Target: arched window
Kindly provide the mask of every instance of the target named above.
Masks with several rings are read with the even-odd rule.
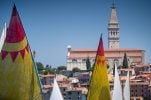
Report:
[[[115,32],[113,32],[114,37],[115,36]]]

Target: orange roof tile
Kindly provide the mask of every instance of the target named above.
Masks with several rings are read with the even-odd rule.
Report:
[[[55,77],[55,74],[51,74],[43,75],[41,73],[40,77],[44,78],[45,77]]]
[[[139,65],[134,66],[136,67],[147,67],[151,65],[148,64],[143,64]]]
[[[105,51],[144,51],[144,50],[137,48],[118,48],[112,49],[114,48],[110,49],[112,48],[106,48]],[[81,51],[79,52],[84,51],[97,51],[97,49],[93,48],[71,48],[71,51]]]
[[[52,88],[52,85],[44,85],[44,87],[45,89]]]
[[[124,52],[127,52],[127,56],[139,57],[143,55],[144,54],[140,52],[142,51],[145,51],[137,48],[119,48],[117,49],[105,49],[105,57],[110,58],[108,57],[112,58],[115,57],[113,58],[118,57],[116,58],[120,57],[120,58],[124,56]],[[89,57],[92,58],[90,57],[94,58],[96,55],[96,49],[88,48],[90,49],[86,48],[81,48],[77,49],[73,48],[75,49],[71,49],[70,54],[68,57],[69,58],[84,58]],[[139,52],[137,52],[138,50]],[[129,52],[130,51],[132,52]]]
[[[133,71],[133,69],[131,68],[127,69],[119,69],[122,71]]]

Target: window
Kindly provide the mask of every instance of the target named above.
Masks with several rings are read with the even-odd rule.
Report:
[[[73,94],[70,92],[68,92],[68,94]]]
[[[63,91],[67,90],[65,89],[64,87]]]
[[[86,59],[82,59],[82,62],[86,62]]]
[[[93,59],[93,62],[95,62],[95,59]]]
[[[115,36],[115,32],[113,32],[114,37]]]
[[[77,62],[77,59],[72,59],[73,62]]]

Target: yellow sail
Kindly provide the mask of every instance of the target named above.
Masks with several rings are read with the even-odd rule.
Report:
[[[103,46],[102,35],[99,43],[99,44],[97,53],[96,58],[95,64],[93,70],[91,78],[91,80],[88,93],[87,100],[111,100],[110,93],[109,84],[107,72],[107,68],[104,54],[104,50]]]
[[[9,26],[7,30],[7,33],[5,41],[1,51],[0,58],[0,100],[40,100],[42,99],[40,87],[38,80],[38,76],[37,76],[34,64],[27,40],[23,27],[16,8],[15,5],[14,5],[10,22]]]

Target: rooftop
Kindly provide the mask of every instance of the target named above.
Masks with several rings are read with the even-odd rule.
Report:
[[[111,48],[113,49],[109,48],[103,49],[106,51],[144,51],[144,50],[137,48]],[[93,48],[71,48],[71,51],[81,51],[79,52],[84,51],[93,51],[94,52],[95,51],[96,53],[97,49]]]

